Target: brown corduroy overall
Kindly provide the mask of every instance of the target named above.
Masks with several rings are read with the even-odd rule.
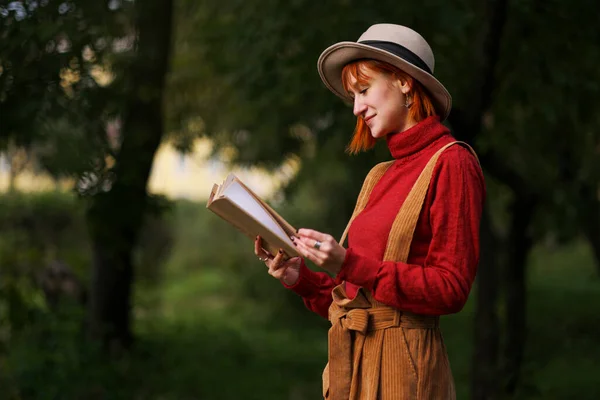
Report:
[[[375,300],[369,291],[361,289],[353,300],[346,297],[345,284],[340,284],[332,290],[333,301],[329,310],[329,319],[332,324],[329,333],[329,362],[323,373],[323,395],[326,400],[455,400],[454,383],[439,325],[439,317],[418,315],[402,311],[385,305]],[[407,262],[413,235],[435,165],[440,154],[447,148],[458,143],[465,145],[475,154],[472,149],[462,142],[453,142],[440,149],[430,160],[415,183],[395,219],[391,229],[384,257],[386,261]],[[340,241],[342,245],[353,220],[365,207],[373,187],[394,161],[375,165],[365,180],[352,216]]]

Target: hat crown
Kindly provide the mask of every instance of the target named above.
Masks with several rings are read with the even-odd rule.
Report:
[[[372,41],[381,41],[393,43],[402,46],[410,51],[420,58],[430,69],[433,74],[435,61],[432,49],[426,41],[420,34],[409,28],[404,26],[393,24],[375,24],[368,28],[359,38],[357,42]]]

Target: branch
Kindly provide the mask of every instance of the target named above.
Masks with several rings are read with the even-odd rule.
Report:
[[[504,159],[499,157],[495,152],[491,151],[483,153],[479,156],[482,167],[486,170],[496,179],[510,187],[516,195],[529,197],[535,195],[531,189],[531,185],[528,185],[527,183],[517,171],[509,166],[509,165]]]
[[[482,129],[482,118],[489,109],[493,101],[492,96],[496,86],[495,73],[498,62],[501,41],[506,20],[507,0],[487,0],[485,10],[484,20],[479,36],[482,40],[477,43],[472,64],[474,68],[471,87],[466,91],[468,95],[464,100],[466,108],[455,107],[449,117],[449,121],[453,128],[457,128],[461,139],[467,142],[472,142]]]
[[[482,76],[480,92],[480,114],[482,115],[490,108],[492,101],[492,94],[495,89],[495,81],[494,76],[499,57],[500,45],[506,19],[507,9],[507,0],[488,0],[486,10],[486,20],[489,22],[483,28],[482,36],[483,40],[480,54],[481,60]]]
[[[531,195],[529,188],[525,181],[516,170],[509,165],[493,148],[486,151],[479,152],[479,159],[483,168],[495,178],[508,186],[517,193]],[[468,120],[466,114],[460,109],[455,109],[449,117],[449,122],[453,129],[454,134],[459,139],[468,142],[473,139],[474,135],[470,133],[477,129],[473,126],[473,122]]]
[[[501,41],[506,21],[508,0],[487,0],[485,8],[485,14],[480,36],[482,38],[475,54],[474,65],[476,69],[470,90],[469,102],[470,106],[466,108],[455,107],[448,119],[457,138],[471,143],[481,133],[483,116],[490,108],[493,102],[493,94],[496,84],[495,73],[499,57]],[[497,179],[506,184],[517,193],[528,196],[534,195],[523,178],[494,150],[491,149],[479,156],[482,166]]]

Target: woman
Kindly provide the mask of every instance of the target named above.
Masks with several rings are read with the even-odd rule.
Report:
[[[451,110],[451,97],[444,87],[433,75],[434,57],[429,45],[417,32],[399,25],[378,24],[370,27],[356,42],[342,42],[325,49],[318,61],[319,73],[326,86],[339,97],[353,102],[358,124],[348,150],[353,153],[371,148],[377,139],[385,139],[394,160],[375,166],[366,179],[346,231],[339,243],[330,235],[308,229],[300,229],[294,241],[303,258],[297,257],[284,261],[281,252],[274,256],[262,250],[260,238],[255,241],[255,254],[267,264],[270,274],[301,296],[309,309],[329,319],[332,324],[329,334],[329,362],[323,374],[323,396],[336,400],[359,399],[455,399],[455,390],[445,347],[439,328],[439,316],[459,312],[465,304],[476,273],[479,255],[479,224],[485,192],[483,176],[475,155],[467,145],[457,143],[443,123]],[[304,257],[328,272],[313,272],[306,267]],[[342,246],[347,232],[349,241],[347,249]]]

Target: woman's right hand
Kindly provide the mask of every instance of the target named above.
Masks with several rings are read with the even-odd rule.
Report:
[[[262,248],[262,240],[260,236],[257,236],[255,243],[255,253],[260,260],[265,262],[265,263],[269,269],[268,273],[272,276],[282,281],[288,286],[293,285],[297,282],[300,273],[301,259],[300,257],[294,257],[284,261],[284,252],[280,249],[278,253],[274,256]]]

